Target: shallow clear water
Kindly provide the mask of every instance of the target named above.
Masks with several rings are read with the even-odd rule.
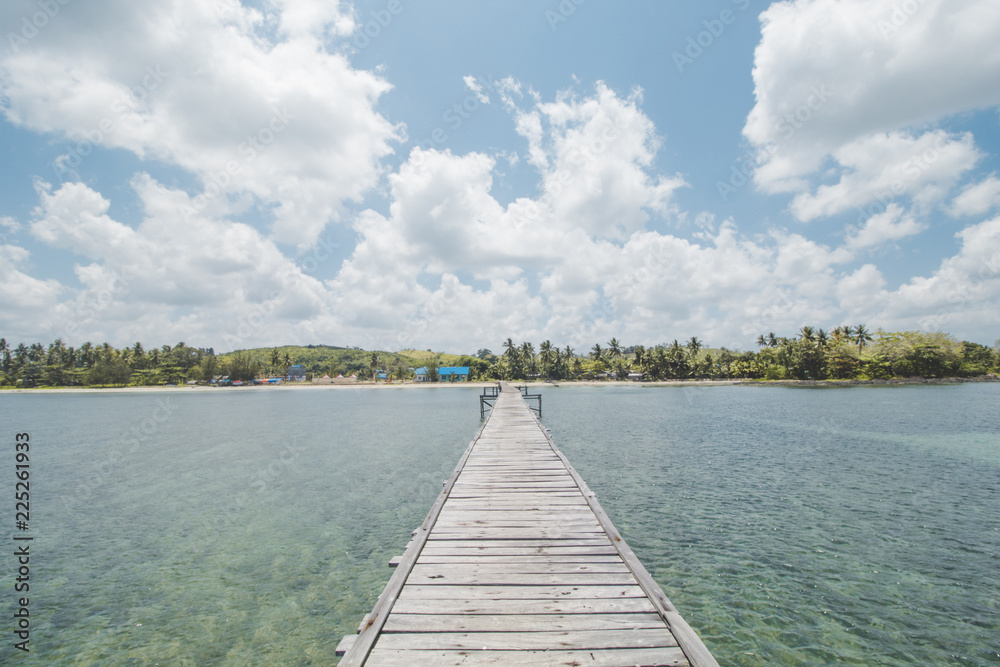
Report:
[[[1000,385],[965,385],[936,387],[777,388],[748,387],[628,389],[615,391],[558,388],[545,392],[546,419],[555,440],[593,490],[643,562],[723,665],[983,665],[1000,663]]]
[[[381,388],[131,394],[0,394],[0,435],[9,443],[13,433],[29,430],[32,437],[32,662],[39,664],[330,664],[333,648],[368,612],[391,574],[386,561],[402,550],[479,425],[477,389],[443,387],[404,391]],[[565,387],[542,389],[546,424],[638,555],[722,664],[986,665],[1000,663],[1000,387],[995,384],[948,387],[762,388],[755,387],[615,388]],[[0,557],[0,609],[13,611],[12,557]],[[13,492],[12,446],[7,446],[10,465],[0,467],[0,488]],[[0,664],[17,660],[8,634],[0,646]]]

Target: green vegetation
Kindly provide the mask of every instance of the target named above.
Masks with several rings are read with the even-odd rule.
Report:
[[[960,342],[944,333],[869,331],[865,325],[837,327],[830,333],[808,326],[803,327],[797,337],[779,337],[772,333],[758,337],[759,351],[738,352],[722,348],[707,348],[696,336],[683,343],[677,341],[648,348],[641,346],[625,347],[614,337],[604,347],[596,342],[585,359],[569,348],[564,351],[544,340],[537,355],[530,341],[518,344],[508,337],[501,357],[495,357],[487,350],[482,350],[492,362],[487,377],[515,380],[540,378],[557,379],[625,379],[632,373],[653,380],[685,379],[836,380],[859,380],[922,377],[926,378],[971,377],[1000,372],[1000,340],[993,349],[971,342]]]
[[[707,347],[697,337],[646,348],[641,345],[626,347],[616,338],[594,345],[587,354],[579,354],[569,346],[561,349],[546,339],[536,350],[531,342],[504,341],[500,356],[483,347],[473,356],[413,350],[391,352],[318,345],[250,349],[218,355],[210,348],[189,348],[184,342],[146,350],[141,343],[118,349],[105,342],[97,347],[88,342],[75,349],[57,339],[46,347],[38,343],[11,347],[0,337],[0,386],[17,387],[74,386],[155,386],[193,382],[206,383],[221,377],[245,382],[264,377],[285,377],[291,365],[302,365],[308,377],[356,375],[359,379],[375,378],[382,371],[393,381],[413,379],[413,369],[427,367],[433,378],[440,366],[469,366],[471,380],[580,379],[615,379],[639,373],[644,379],[864,380],[916,377],[971,377],[1000,372],[1000,340],[993,348],[958,340],[944,333],[869,331],[865,325],[836,327],[830,333],[806,325],[792,338],[768,334],[757,337],[758,351],[741,352]]]

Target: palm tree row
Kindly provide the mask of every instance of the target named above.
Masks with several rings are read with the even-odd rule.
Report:
[[[166,345],[146,350],[140,342],[118,349],[106,342],[98,346],[86,341],[78,349],[67,345],[59,338],[46,347],[38,343],[10,347],[5,339],[0,338],[0,385],[37,386],[151,384],[179,383],[190,377],[215,372],[217,365],[213,349],[191,348],[181,342],[174,346]]]
[[[742,352],[725,349],[709,350],[696,336],[683,343],[677,340],[649,348],[639,345],[627,348],[615,337],[604,345],[596,342],[585,357],[577,357],[570,347],[562,352],[548,340],[541,343],[537,357],[530,342],[516,344],[510,337],[503,345],[505,352],[490,368],[487,376],[499,379],[560,379],[583,378],[625,379],[638,376],[653,380],[682,379],[863,379],[920,376],[924,377],[971,376],[1000,371],[1000,341],[995,349],[968,342],[960,342],[945,334],[918,332],[872,332],[863,324],[852,326],[837,326],[828,333],[821,328],[803,325],[797,336],[783,337],[772,332],[758,337],[759,352]]]

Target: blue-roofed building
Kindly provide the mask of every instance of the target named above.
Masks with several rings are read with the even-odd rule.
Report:
[[[438,370],[440,381],[444,382],[467,381],[470,379],[470,367],[440,367]]]

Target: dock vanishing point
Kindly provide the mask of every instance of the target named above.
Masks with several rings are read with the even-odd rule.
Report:
[[[717,667],[718,663],[635,556],[590,491],[514,387],[502,382],[492,409],[402,556],[392,562],[397,568],[373,609],[363,620],[357,634],[346,636],[337,649],[341,667],[404,667],[450,665],[584,666],[603,667],[679,665]]]

